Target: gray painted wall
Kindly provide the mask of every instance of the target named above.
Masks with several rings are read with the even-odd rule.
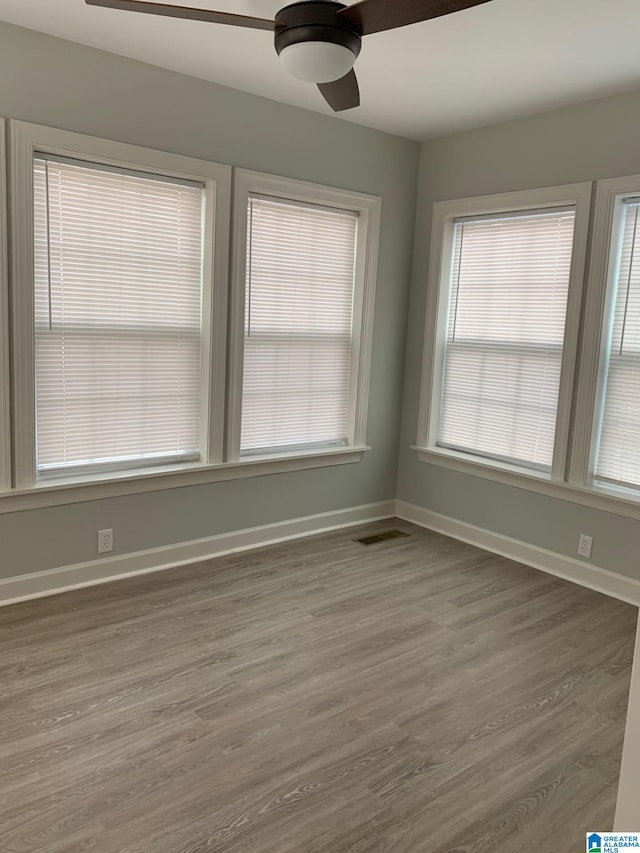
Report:
[[[125,553],[305,515],[390,499],[395,496],[406,317],[409,288],[419,154],[419,144],[333,118],[281,104],[13,26],[0,23],[0,115],[271,173],[379,195],[383,198],[382,225],[367,441],[374,447],[361,463],[36,510],[0,515],[0,578],[96,559],[96,530],[113,526],[116,545],[114,553]]]
[[[623,95],[424,143],[421,154],[418,144],[336,119],[281,104],[5,24],[0,25],[0,115],[302,179],[382,195],[383,213],[373,355],[368,442],[374,446],[362,463],[0,515],[0,578],[95,559],[95,530],[113,526],[119,554],[319,512],[389,499],[395,496],[397,451],[416,190],[418,182],[418,211],[406,359],[405,389],[397,496],[423,507],[574,557],[578,534],[584,530],[595,536],[593,563],[640,579],[637,551],[639,524],[631,520],[418,462],[409,446],[415,441],[432,202],[439,200],[640,173],[640,92]]]
[[[398,498],[420,506],[575,558],[579,534],[584,531],[594,536],[592,563],[640,579],[640,524],[636,521],[419,462],[410,447],[416,439],[432,207],[434,201],[569,183],[640,173],[640,93],[634,92],[427,142],[422,147],[415,243],[413,280],[409,318],[404,404],[399,467]]]

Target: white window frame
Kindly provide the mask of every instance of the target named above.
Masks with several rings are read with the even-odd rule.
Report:
[[[231,171],[229,167],[209,162],[22,122],[10,121],[13,246],[12,278],[14,283],[13,301],[14,347],[14,465],[16,489],[36,488],[36,436],[34,339],[33,160],[39,154],[68,157],[112,167],[204,183],[205,206],[203,240],[203,301],[202,324],[203,364],[201,391],[202,460],[180,468],[220,463],[223,459],[227,290],[229,223],[228,215]],[[76,479],[96,482],[104,477],[96,472]],[[136,469],[141,473],[152,469]]]
[[[614,287],[617,270],[625,199],[634,196],[640,197],[640,175],[601,180],[597,183],[590,264],[583,334],[582,355],[576,393],[575,433],[570,470],[570,482],[599,494],[640,504],[640,492],[634,489],[594,481],[597,445],[605,389],[609,330],[608,318],[613,307]]]
[[[224,165],[18,121],[8,120],[10,208],[7,212],[12,224],[11,265],[4,277],[0,247],[0,322],[13,330],[11,353],[0,352],[0,394],[9,398],[9,387],[14,388],[5,449],[0,445],[0,473],[5,479],[4,487],[0,477],[0,514],[5,513],[259,476],[360,462],[367,447],[363,445],[233,460],[225,449],[225,432],[228,427],[228,318],[232,167]],[[209,417],[202,462],[172,465],[35,481],[35,383],[33,287],[33,157],[39,152],[175,177],[204,183],[209,200],[205,233],[205,272],[213,283],[211,295],[203,313],[203,323],[212,334],[204,335],[209,377],[203,377],[203,402],[209,401],[205,415]],[[336,190],[327,192],[341,195],[346,207],[355,202],[372,205],[368,211],[371,233],[377,237],[366,253],[366,277],[372,279],[361,332],[361,352],[365,354],[358,382],[359,424],[355,432],[364,436],[368,391],[380,207],[380,199]],[[289,181],[299,187],[312,187],[316,198],[325,188]],[[0,173],[0,216],[2,212],[3,177]],[[3,318],[4,305],[11,304],[10,314]]]
[[[8,337],[9,333],[8,310],[7,226],[6,162],[6,131],[4,119],[0,118],[0,493],[11,489],[10,444],[10,405],[9,382],[9,352]]]
[[[227,459],[232,462],[240,461],[244,343],[247,240],[247,209],[250,193],[264,196],[332,207],[359,213],[357,239],[349,409],[348,445],[337,449],[316,449],[308,453],[319,454],[351,453],[370,449],[366,444],[366,426],[369,390],[378,251],[382,199],[378,197],[246,170],[237,170],[235,176],[234,205],[234,238],[232,258],[232,282],[230,324],[230,358],[227,439]],[[255,458],[284,458],[292,452],[279,453]]]
[[[414,447],[421,461],[430,462],[510,484],[521,485],[537,481],[562,483],[566,479],[574,377],[576,360],[592,188],[591,182],[440,202],[434,203],[428,281],[427,302],[417,443]],[[553,458],[550,474],[504,462],[437,446],[440,407],[442,392],[447,318],[449,302],[453,240],[456,220],[463,217],[521,212],[539,209],[560,208],[575,204],[576,214],[573,247]]]

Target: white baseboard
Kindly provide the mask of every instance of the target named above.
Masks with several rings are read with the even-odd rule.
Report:
[[[224,533],[205,538],[87,562],[6,579],[0,579],[0,606],[147,573],[169,569],[185,564],[310,535],[377,520],[395,517],[395,500],[390,500],[346,509],[317,514],[261,526]]]
[[[530,566],[640,607],[640,581],[629,578],[604,568],[583,562],[510,537],[445,516],[397,499],[396,504],[396,516],[410,522]]]
[[[563,578],[640,607],[640,582],[605,569],[425,509],[401,500],[382,502],[308,516],[123,555],[108,557],[73,565],[6,579],[0,579],[0,606],[147,573],[165,570],[189,563],[328,531],[397,516],[402,519]]]

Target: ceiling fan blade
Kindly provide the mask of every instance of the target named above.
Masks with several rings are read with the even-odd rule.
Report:
[[[168,17],[253,28],[273,31],[275,27],[275,22],[271,20],[203,9],[152,2],[145,2],[145,0],[85,0],[87,5],[127,11],[139,12]]]
[[[489,0],[401,0],[361,0],[340,11],[339,16],[361,35],[376,33],[402,27],[467,9],[491,1]]]
[[[360,106],[360,98],[358,82],[355,74],[352,70],[343,77],[335,81],[327,83],[318,84],[318,88],[325,99],[334,112],[338,112]]]

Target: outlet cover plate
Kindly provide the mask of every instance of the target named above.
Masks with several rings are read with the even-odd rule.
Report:
[[[113,529],[98,530],[98,554],[109,553],[113,551]]]
[[[586,559],[590,559],[592,552],[593,538],[585,534],[581,534],[579,539],[578,550],[578,555]]]

